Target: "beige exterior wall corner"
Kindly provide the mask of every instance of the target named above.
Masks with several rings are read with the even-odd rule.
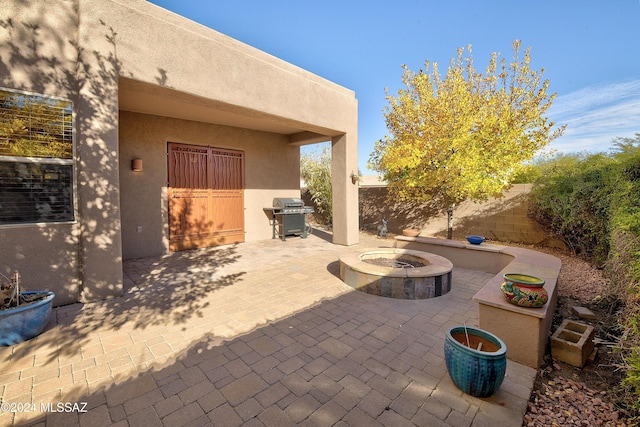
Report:
[[[79,6],[80,16],[78,30],[80,45],[90,47],[79,51],[78,64],[79,92],[76,119],[76,144],[78,188],[77,192],[80,233],[80,261],[83,284],[80,301],[92,301],[123,294],[123,285],[120,222],[120,202],[118,168],[118,77],[120,66],[114,42],[114,30],[105,22],[95,22],[95,11],[90,2],[81,1]]]
[[[333,210],[333,243],[345,245],[353,245],[359,243],[359,215],[358,192],[358,182],[353,183],[352,174],[358,175],[357,148],[357,133],[355,125],[352,132],[332,139],[332,190],[333,198],[332,202]]]
[[[0,227],[0,239],[3,243],[0,256],[7,263],[1,268],[21,271],[25,290],[49,290],[55,292],[54,306],[78,301],[83,290],[93,286],[84,277],[100,277],[98,287],[104,288],[108,294],[122,285],[122,269],[118,263],[120,244],[117,234],[107,239],[102,232],[104,215],[112,215],[112,205],[117,211],[118,195],[101,186],[94,186],[92,182],[99,182],[103,163],[109,164],[109,157],[115,153],[113,141],[104,159],[99,150],[78,148],[84,141],[96,138],[102,123],[86,113],[89,108],[102,109],[102,98],[117,108],[117,95],[109,97],[95,96],[91,107],[80,97],[79,90],[81,86],[88,92],[106,87],[93,80],[93,72],[99,73],[98,69],[90,67],[88,61],[94,65],[90,48],[83,51],[79,35],[80,9],[78,0],[4,1],[0,13],[0,57],[0,86],[67,99],[74,102],[76,159],[77,211],[76,221],[70,224],[58,223],[14,225]],[[88,247],[90,243],[99,241],[116,262],[108,266],[101,257],[105,253],[97,253]],[[94,135],[83,135],[79,128],[94,129]],[[116,124],[110,122],[111,138]],[[92,292],[101,296],[106,292]]]

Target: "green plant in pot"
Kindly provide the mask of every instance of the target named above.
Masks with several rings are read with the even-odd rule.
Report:
[[[20,276],[16,270],[11,279],[0,273],[0,346],[10,346],[30,339],[42,333],[50,318],[54,293],[46,291],[37,291],[25,292],[21,291]]]
[[[457,326],[449,329],[446,334],[444,347],[446,366],[453,383],[464,392],[475,397],[488,397],[495,393],[503,382],[506,370],[506,345],[499,337],[481,329],[466,326]]]

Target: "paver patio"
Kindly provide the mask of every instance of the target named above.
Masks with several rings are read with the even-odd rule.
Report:
[[[125,261],[125,297],[83,305],[77,304],[55,309],[48,330],[35,339],[12,347],[0,348],[0,397],[4,405],[29,403],[20,413],[0,412],[0,425],[22,424],[100,426],[197,426],[210,425],[285,426],[289,425],[390,426],[520,426],[536,373],[534,369],[509,361],[506,378],[497,394],[482,400],[464,394],[455,387],[447,374],[443,351],[445,330],[454,325],[477,325],[477,308],[470,298],[493,274],[454,268],[452,292],[429,300],[397,300],[355,292],[338,278],[338,254],[374,246],[391,246],[394,242],[363,236],[356,247],[334,246],[315,234],[306,239],[273,240]],[[46,412],[45,403],[76,403],[87,412]]]

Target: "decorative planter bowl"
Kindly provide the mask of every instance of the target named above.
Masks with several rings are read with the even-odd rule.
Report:
[[[484,242],[486,237],[474,235],[468,235],[470,236],[466,236],[466,240],[471,244],[478,245]]]
[[[501,285],[501,290],[507,300],[511,303],[522,307],[539,308],[548,302],[548,294],[544,287],[545,281],[537,277],[523,274],[510,273],[503,275],[504,282]]]
[[[446,366],[453,383],[462,391],[475,397],[489,397],[498,390],[504,379],[506,368],[506,344],[498,337],[484,330],[473,327],[458,326],[447,330],[444,347]]]
[[[0,310],[0,346],[10,346],[30,339],[40,334],[46,326],[50,318],[52,306],[52,301],[55,296],[53,292],[39,291],[34,292],[22,292],[23,295],[45,294],[46,298],[35,303],[25,304],[15,308],[7,310]]]
[[[416,237],[420,234],[420,230],[418,229],[403,229],[403,235],[405,236],[412,237]]]

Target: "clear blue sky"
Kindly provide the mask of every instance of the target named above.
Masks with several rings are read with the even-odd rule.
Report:
[[[544,77],[550,79],[550,90],[558,95],[548,115],[555,123],[568,125],[566,133],[549,146],[561,152],[607,151],[614,137],[633,137],[640,129],[640,0],[462,0],[458,1],[408,0],[270,0],[150,0],[154,3],[355,91],[359,104],[359,167],[367,175],[366,164],[375,142],[387,134],[382,111],[386,104],[384,88],[388,87],[393,92],[401,87],[402,63],[414,71],[422,68],[425,60],[438,63],[443,72],[458,48],[471,44],[476,68],[483,69],[493,51],[510,59],[512,39],[521,39],[523,47],[531,47],[532,68],[545,70]]]

